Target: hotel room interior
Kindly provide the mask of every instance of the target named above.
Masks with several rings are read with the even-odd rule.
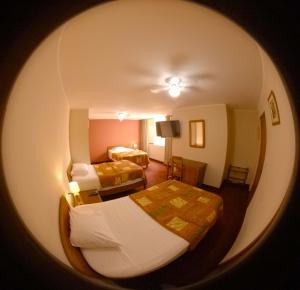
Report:
[[[4,118],[2,137],[2,157],[4,174],[12,202],[26,228],[39,246],[66,269],[95,286],[110,289],[157,289],[184,287],[212,279],[250,255],[268,234],[286,206],[290,192],[290,184],[294,174],[296,154],[296,138],[294,116],[286,87],[275,64],[261,45],[239,26],[224,16],[204,6],[187,1],[145,1],[123,0],[104,3],[81,13],[65,22],[40,43],[22,68],[11,91]],[[165,195],[168,202],[178,209],[187,205],[188,193],[196,197],[201,206],[201,235],[196,244],[174,234],[189,224],[175,217],[163,227],[141,209]],[[81,228],[90,226],[92,231],[99,231],[97,222],[104,219],[103,234],[106,245],[95,245],[100,234]],[[104,172],[115,170],[120,164],[122,173],[108,181]],[[187,215],[196,216],[198,211],[189,208]],[[91,235],[92,242],[82,235]],[[168,197],[166,191],[177,198]]]

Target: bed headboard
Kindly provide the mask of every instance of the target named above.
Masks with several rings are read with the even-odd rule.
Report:
[[[94,277],[100,278],[102,276],[91,269],[85,260],[81,253],[80,249],[72,246],[69,238],[70,234],[69,213],[69,205],[65,197],[66,196],[61,196],[59,208],[59,228],[62,245],[68,260],[73,267],[81,273],[86,275],[90,277]]]
[[[72,177],[71,173],[72,169],[72,161],[70,161],[68,167],[67,168],[67,172],[66,170],[67,176],[69,181],[72,181]]]

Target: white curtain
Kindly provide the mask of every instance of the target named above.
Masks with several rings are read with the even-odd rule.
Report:
[[[166,137],[165,140],[165,154],[164,163],[167,164],[171,158],[172,156],[172,137]],[[171,116],[166,116],[166,120],[171,120]]]
[[[146,152],[148,152],[148,127],[147,120],[141,120],[141,128],[140,126],[141,130],[140,138],[141,150],[142,150]]]

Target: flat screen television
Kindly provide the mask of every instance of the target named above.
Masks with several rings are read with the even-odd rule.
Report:
[[[162,121],[156,122],[156,130],[157,136],[164,137],[162,138],[169,137],[180,137],[180,124],[179,120],[171,120],[169,121]]]

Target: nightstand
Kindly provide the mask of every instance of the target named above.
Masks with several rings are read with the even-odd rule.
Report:
[[[83,203],[84,204],[89,204],[93,203],[102,202],[102,200],[100,196],[97,192],[96,190],[86,190],[84,191],[80,191],[80,196]]]

